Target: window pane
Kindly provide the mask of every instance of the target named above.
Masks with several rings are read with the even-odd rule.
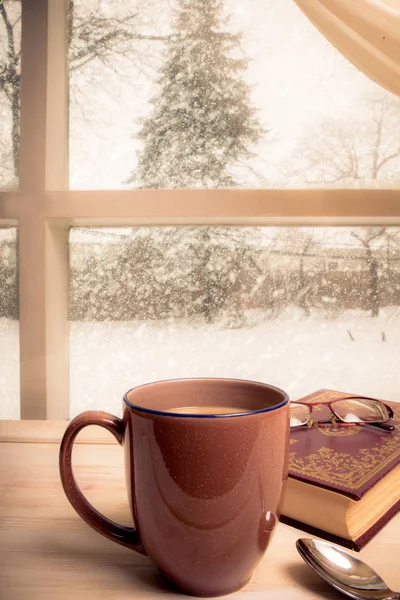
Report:
[[[20,60],[21,12],[21,4],[19,0],[3,0],[0,4],[0,188],[13,188],[18,186],[19,136],[20,129],[19,120]]]
[[[339,54],[307,19],[293,0],[224,0],[196,0],[190,4],[185,0],[74,0],[70,5],[70,93],[70,186],[77,189],[219,187],[259,188],[322,185],[351,187],[398,186],[400,182],[400,152],[398,141],[400,122],[400,99],[377,86]]]
[[[17,232],[15,228],[0,228],[0,387],[1,391],[0,404],[0,419],[20,419],[19,355],[18,289],[17,260]]]
[[[131,387],[161,379],[202,376],[233,377],[262,381],[283,387],[293,400],[322,387],[400,401],[398,381],[400,333],[400,228],[278,228],[190,227],[171,227],[100,229],[72,229],[70,236],[70,289],[71,417],[88,407],[120,412],[122,394]]]

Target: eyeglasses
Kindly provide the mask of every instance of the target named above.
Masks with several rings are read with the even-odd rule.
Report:
[[[322,405],[327,406],[331,412],[330,419],[315,421],[316,424],[328,424],[337,423],[345,425],[369,425],[383,429],[387,431],[393,431],[395,427],[387,423],[393,416],[393,411],[389,406],[378,400],[359,396],[350,396],[326,402],[321,402],[310,404],[295,402],[290,403],[290,428],[311,427],[314,421],[312,415],[313,407]]]

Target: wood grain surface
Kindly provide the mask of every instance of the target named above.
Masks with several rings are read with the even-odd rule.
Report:
[[[168,588],[149,559],[106,540],[87,526],[72,509],[64,495],[58,474],[58,454],[60,438],[67,422],[1,421],[0,426],[0,600],[117,600],[183,597]],[[307,534],[280,523],[271,545],[248,586],[233,596],[238,600],[311,600],[319,598],[338,600],[341,596],[325,584],[306,566],[295,549],[295,540]],[[90,501],[107,516],[123,524],[132,524],[125,488],[122,449],[99,427],[78,438],[73,457],[76,478]],[[360,552],[360,557],[369,562],[394,590],[400,590],[400,515],[398,515]]]

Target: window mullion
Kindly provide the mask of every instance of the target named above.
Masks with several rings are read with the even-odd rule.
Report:
[[[20,188],[24,202],[19,211],[19,283],[21,382],[21,417],[31,419],[68,418],[68,327],[67,318],[68,260],[67,229],[54,228],[46,220],[46,190],[67,190],[68,121],[67,52],[67,3],[63,0],[22,0],[21,63],[21,86],[20,95],[21,111]]]

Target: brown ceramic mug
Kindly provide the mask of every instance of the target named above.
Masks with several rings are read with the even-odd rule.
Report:
[[[206,378],[163,381],[134,388],[125,394],[123,420],[105,412],[85,411],[70,422],[62,440],[60,451],[60,466],[61,480],[67,497],[79,515],[93,528],[111,540],[149,556],[165,577],[186,594],[196,596],[220,596],[236,591],[248,582],[267,547],[279,518],[288,466],[289,430],[289,407],[287,393],[270,385],[243,380]],[[125,470],[129,501],[135,528],[120,526],[105,517],[89,504],[76,484],[71,465],[72,448],[77,433],[87,425],[99,425],[108,429],[125,449]]]

